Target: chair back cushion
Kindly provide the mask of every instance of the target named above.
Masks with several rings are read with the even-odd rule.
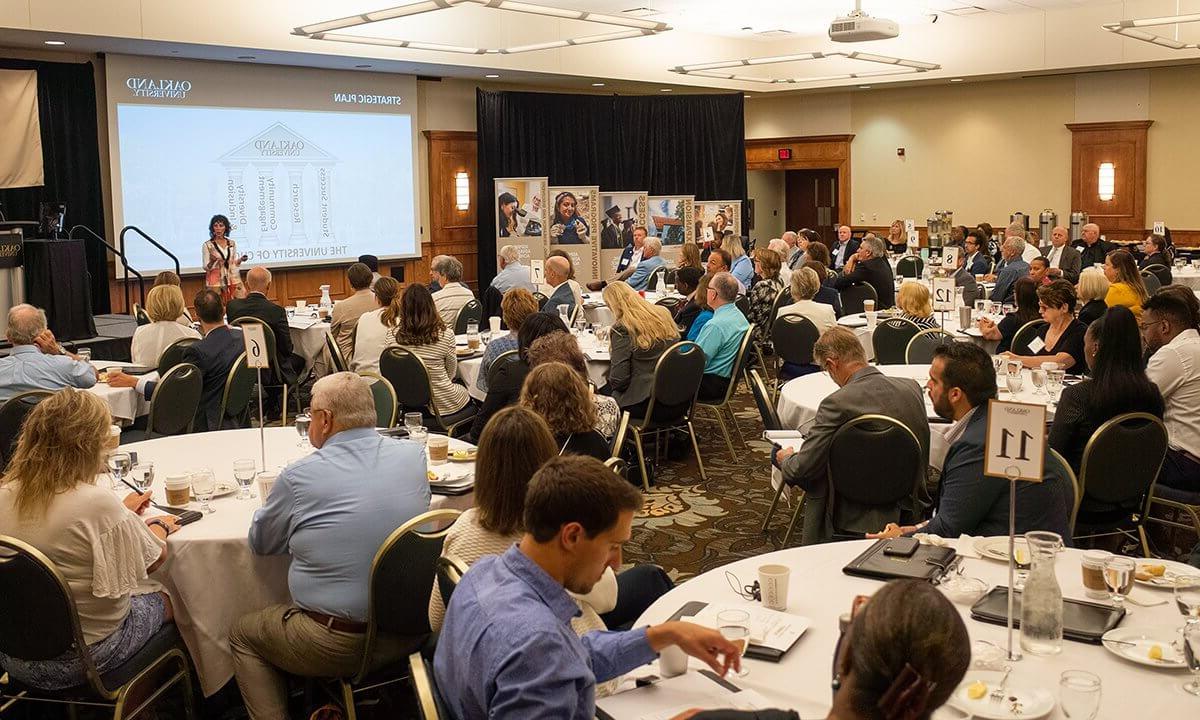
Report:
[[[840,295],[844,315],[860,313],[864,311],[864,301],[868,299],[878,301],[878,296],[873,286],[866,283],[856,283],[841,290]]]
[[[1099,502],[1134,509],[1140,507],[1158,474],[1167,448],[1167,433],[1161,420],[1147,413],[1131,413],[1112,418],[1097,429],[1086,445],[1081,463],[1080,481],[1083,495]]]
[[[801,365],[813,364],[813,347],[820,334],[816,326],[807,317],[796,315],[787,315],[776,318],[772,326],[772,341],[775,352],[784,361]]]
[[[458,511],[437,510],[424,513],[406,522],[385,540],[373,561],[370,585],[370,602],[375,623],[379,633],[400,635],[409,637],[427,635],[431,632],[428,616],[428,605],[445,536],[451,523],[458,516]],[[441,529],[430,532],[430,524],[445,525]]]
[[[0,459],[6,465],[16,447],[23,422],[27,414],[39,403],[53,393],[47,391],[32,391],[12,396],[0,406]]]
[[[866,415],[854,419],[836,431],[830,445],[828,466],[830,481],[835,497],[863,505],[876,506],[891,506],[913,495],[917,478],[922,474],[922,453],[920,445],[913,432],[898,420],[879,415]]]
[[[47,558],[31,546],[13,538],[0,535],[0,652],[29,662],[53,659],[72,649],[77,618],[64,580]]]
[[[673,406],[691,402],[695,397],[704,373],[705,357],[703,350],[695,342],[683,341],[668,347],[657,361],[651,395],[652,403],[658,406],[664,405]]]
[[[400,347],[389,347],[383,351],[380,361],[380,374],[390,382],[396,392],[398,406],[405,411],[427,411],[430,406],[432,398],[428,373],[420,358],[407,349]]]
[[[898,259],[896,266],[896,274],[901,277],[914,278],[919,278],[923,272],[924,262],[920,257],[908,255]]]
[[[148,431],[154,435],[174,435],[186,432],[197,414],[201,400],[203,385],[202,373],[196,366],[189,363],[181,363],[174,366],[155,384],[148,421]]]
[[[454,331],[457,335],[466,333],[468,324],[474,322],[478,327],[482,322],[483,313],[482,307],[478,300],[472,299],[462,306],[456,318]]]
[[[872,343],[876,364],[905,364],[906,360],[905,354],[908,344],[920,330],[916,324],[906,319],[893,317],[879,322],[872,334]]]
[[[749,371],[750,380],[749,384],[766,431],[783,429],[775,407],[771,404],[765,383],[756,368]]]
[[[1030,342],[1037,337],[1043,326],[1049,325],[1045,320],[1033,320],[1020,327],[1016,332],[1013,337],[1010,348],[1014,354],[1024,356],[1029,356],[1037,354],[1029,347]]]
[[[256,380],[256,372],[248,367],[244,351],[239,356],[231,369],[226,381],[224,404],[225,413],[222,419],[241,416],[249,406]]]
[[[172,343],[165,349],[160,357],[157,367],[158,374],[160,378],[165,376],[169,370],[183,361],[184,351],[192,345],[200,341],[199,338],[185,337],[177,340]]]
[[[956,341],[953,335],[938,328],[919,331],[909,342],[905,351],[905,360],[907,364],[931,364],[936,348]]]

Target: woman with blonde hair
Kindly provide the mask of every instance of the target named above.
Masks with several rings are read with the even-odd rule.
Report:
[[[685,242],[681,247],[679,260],[676,267],[676,270],[687,267],[691,267],[703,270],[699,245],[694,242]]]
[[[614,314],[610,337],[611,362],[606,393],[613,396],[622,410],[629,410],[634,417],[644,416],[653,385],[655,367],[663,352],[679,341],[679,332],[667,309],[647,302],[623,281],[608,284],[604,291],[604,301]]]
[[[735,234],[730,234],[726,240],[723,246],[730,254],[731,260],[729,271],[742,284],[742,292],[747,292],[753,283],[754,273],[753,261],[746,253],[741,237]]]
[[[106,403],[93,393],[67,388],[42,401],[27,415],[11,463],[0,481],[0,526],[4,533],[33,546],[45,555],[66,578],[78,615],[83,636],[101,675],[130,660],[173,616],[170,601],[163,592],[138,594],[139,587],[167,558],[166,537],[178,528],[174,516],[139,518],[150,502],[150,494],[131,493],[122,501],[109,488],[95,485],[104,470],[111,418]],[[30,660],[0,655],[0,665],[16,680],[46,690],[57,690],[85,683],[83,667],[75,650],[55,658]]]
[[[146,310],[151,320],[150,324],[137,327],[133,336],[131,346],[131,360],[136,365],[151,367],[157,366],[164,350],[177,340],[184,338],[200,339],[200,334],[188,325],[181,324],[178,320],[183,313],[184,303],[182,292],[178,286],[166,284],[152,287],[146,297]]]
[[[564,363],[555,361],[541,364],[531,370],[527,376],[520,395],[520,405],[530,409],[542,416],[554,435],[560,454],[586,455],[605,461],[610,457],[609,444],[596,429],[597,417],[590,390],[577,371]]]
[[[933,315],[932,304],[930,290],[924,283],[912,280],[903,282],[897,295],[897,306],[902,312],[901,318],[908,320],[916,324],[922,330],[935,328],[939,326]]]
[[[1082,303],[1077,316],[1081,323],[1087,326],[1104,315],[1108,307],[1105,300],[1109,290],[1110,284],[1104,273],[1094,268],[1087,268],[1080,273],[1077,289],[1078,302]]]
[[[905,226],[903,220],[897,219],[891,223],[887,237],[884,240],[890,252],[903,252],[907,246],[907,238],[904,231]]]
[[[1129,308],[1138,319],[1141,315],[1142,304],[1149,299],[1149,295],[1132,255],[1127,250],[1119,249],[1108,253],[1105,259],[1104,273],[1110,285],[1104,301],[1108,307],[1123,306]]]
[[[754,327],[753,333],[755,342],[762,343],[769,342],[771,329],[771,313],[778,295],[784,288],[780,275],[782,264],[782,257],[775,251],[768,248],[759,248],[753,252],[754,270],[760,279],[749,289],[748,298],[750,306],[748,320]]]

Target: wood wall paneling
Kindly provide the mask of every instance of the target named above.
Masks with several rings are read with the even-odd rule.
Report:
[[[1153,121],[1131,121],[1127,122],[1082,123],[1066,124],[1072,133],[1072,209],[1086,211],[1092,220],[1101,226],[1102,232],[1108,240],[1116,242],[1137,242],[1144,237],[1148,220],[1145,216],[1148,130]],[[1115,168],[1115,193],[1111,201],[1100,200],[1098,189],[1098,168],[1103,162],[1112,162]]]
[[[851,208],[851,146],[854,134],[772,138],[746,140],[747,170],[781,170],[830,169],[838,171],[838,224],[849,224],[852,217]],[[778,154],[779,149],[790,149],[792,158],[780,161]]]

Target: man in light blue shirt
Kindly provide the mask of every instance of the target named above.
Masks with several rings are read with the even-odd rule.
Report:
[[[285,674],[309,677],[347,677],[357,672],[365,639],[370,573],[374,556],[386,538],[404,523],[429,509],[430,497],[424,448],[416,443],[383,437],[375,431],[376,413],[368,383],[351,372],[329,374],[313,386],[309,440],[318,450],[286,467],[279,475],[264,506],[256,511],[249,531],[250,548],[259,555],[292,555],[287,581],[293,604],[272,606],[239,618],[230,634],[236,677],[251,719],[288,717]],[[377,648],[376,661],[384,662],[401,657],[420,640],[387,636]]]
[[[658,652],[671,644],[704,661],[719,674],[740,666],[738,648],[712,629],[678,621],[621,632],[597,631],[578,637],[569,622],[582,611],[568,592],[588,594],[607,569],[621,564],[621,546],[630,539],[633,514],[642,508],[642,494],[594,459],[586,456],[567,456],[550,459],[533,477],[526,492],[523,538],[502,555],[482,558],[463,577],[453,595],[440,634],[434,664],[439,691],[456,720],[521,720],[539,718],[562,720],[593,720],[595,708],[595,686],[652,661]]]
[[[706,363],[698,397],[705,401],[718,401],[725,396],[733,372],[735,360],[746,332],[750,324],[735,303],[738,292],[738,281],[731,273],[723,272],[713,276],[709,283],[707,301],[714,310],[713,316],[704,326],[696,340],[706,355]]]
[[[1002,256],[1002,261],[995,266],[995,286],[989,300],[996,302],[1005,302],[1014,295],[1014,285],[1017,280],[1029,274],[1030,266],[1022,259],[1021,254],[1027,244],[1022,238],[1010,237],[1005,240],[1001,250]]]
[[[535,287],[531,280],[531,273],[530,268],[520,263],[518,249],[513,245],[504,245],[498,253],[498,262],[500,270],[494,278],[491,285],[497,289],[502,295],[512,288],[520,287],[533,292]]]
[[[646,238],[643,245],[641,260],[628,280],[628,284],[635,290],[642,291],[647,290],[650,277],[656,272],[665,271],[665,263],[660,254],[662,248],[661,241],[657,238]]]
[[[26,391],[43,390],[57,391],[65,387],[85,389],[95,385],[98,374],[91,364],[64,350],[47,327],[45,311],[28,304],[19,304],[9,309],[7,338],[13,345],[8,357],[0,358],[0,402]]]

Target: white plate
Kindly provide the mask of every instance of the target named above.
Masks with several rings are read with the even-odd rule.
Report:
[[[844,327],[852,328],[867,327],[868,322],[864,314],[860,313],[858,314],[847,315],[838,319],[838,324]]]
[[[214,499],[228,496],[234,494],[238,491],[238,487],[236,483],[232,483],[224,481],[217,481],[215,491],[212,497]],[[192,496],[193,500],[198,501],[193,492]]]
[[[1046,716],[1055,709],[1056,702],[1054,696],[1050,691],[1040,688],[1029,687],[1013,680],[1011,676],[1005,686],[1004,699],[998,703],[992,702],[989,696],[992,690],[997,687],[1003,677],[1003,671],[969,671],[948,701],[949,705],[976,718],[982,718],[988,720],[1007,720],[1018,717],[1029,720]],[[980,680],[987,684],[987,692],[980,699],[970,699],[967,694],[969,686],[976,680]],[[1020,714],[1013,713],[1014,701],[1020,704]]]
[[[1161,577],[1157,577],[1150,580],[1142,580],[1135,577],[1135,583],[1144,586],[1173,590],[1175,577],[1180,576],[1200,577],[1200,570],[1184,563],[1168,560],[1152,558],[1137,558],[1136,562],[1139,568],[1143,565],[1162,565],[1166,567],[1166,573]]]
[[[972,544],[981,557],[1008,563],[1009,558],[1008,547],[1008,536],[981,537]],[[1027,564],[1029,560],[1028,546],[1026,539],[1018,537],[1014,540],[1019,564]]]
[[[1122,658],[1147,666],[1161,668],[1185,668],[1186,664],[1182,653],[1171,644],[1178,639],[1178,631],[1171,629],[1115,628],[1102,635],[1102,643],[1106,650]],[[1150,648],[1156,644],[1162,649],[1163,660],[1152,660],[1149,656]],[[1113,641],[1130,642],[1135,645],[1122,644]]]

